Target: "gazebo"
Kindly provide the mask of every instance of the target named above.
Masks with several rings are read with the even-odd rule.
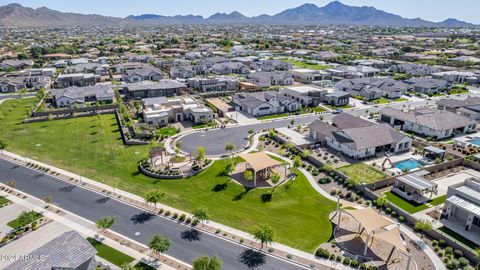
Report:
[[[257,184],[257,177],[261,179],[268,179],[271,173],[273,168],[278,167],[285,164],[272,158],[264,152],[257,152],[255,153],[247,153],[239,156],[245,161],[246,170],[251,169],[253,172],[253,176],[254,186],[258,185]],[[287,175],[286,171],[287,167],[285,165],[285,176]]]
[[[432,146],[428,146],[424,148],[424,153],[423,155],[428,158],[434,160],[438,158],[439,159],[443,161],[445,158],[446,151],[442,149]]]

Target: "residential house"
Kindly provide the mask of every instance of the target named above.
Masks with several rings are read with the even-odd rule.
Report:
[[[415,91],[415,92],[428,95],[430,94],[434,94],[449,89],[451,85],[452,84],[444,80],[439,79],[427,78],[412,78],[410,79],[404,81],[404,82],[411,86],[411,90]]]
[[[0,69],[1,71],[18,70],[23,70],[32,67],[34,63],[33,60],[5,60],[0,63]]]
[[[292,69],[292,64],[290,63],[279,60],[262,59],[257,62],[254,62],[252,65],[253,68],[259,70],[268,72],[275,71],[287,71],[291,69]]]
[[[23,270],[27,269],[44,270],[58,269],[73,270],[93,270],[97,269],[95,258],[97,251],[89,242],[78,233],[74,231],[69,231],[64,233],[43,245],[27,254],[22,254],[27,258],[32,258],[16,260],[14,262],[7,266],[7,269],[14,270]]]
[[[84,63],[86,64],[81,64],[69,66],[64,69],[63,73],[67,74],[80,73],[92,73],[97,75],[104,76],[108,75],[108,69],[103,66],[99,64],[95,63]]]
[[[449,111],[443,110],[424,108],[420,108],[407,112],[388,107],[386,107],[379,111],[381,121],[387,122],[394,127],[401,130],[413,132],[423,136],[430,137],[436,140],[447,138],[453,136],[458,133],[468,133],[475,132],[477,127],[477,122],[468,118]]]
[[[16,92],[22,89],[25,89],[29,91],[37,91],[41,89],[46,89],[50,88],[51,82],[51,78],[46,76],[10,76],[6,77],[0,78],[0,92]]]
[[[129,83],[133,83],[148,80],[154,81],[158,81],[162,79],[163,77],[162,72],[157,68],[150,67],[146,67],[141,69],[126,70],[126,71],[122,76],[122,80],[125,82]]]
[[[292,85],[294,82],[293,76],[286,72],[282,72],[278,71],[274,72],[265,72],[259,71],[261,72],[256,72],[248,74],[246,77],[246,81],[254,84],[261,88],[269,87],[273,85]]]
[[[308,83],[316,81],[330,80],[332,75],[328,72],[324,70],[317,70],[302,68],[298,69],[293,69],[289,71],[289,72],[297,82]]]
[[[159,127],[167,125],[172,122],[191,121],[195,124],[203,124],[208,123],[214,120],[214,118],[212,110],[200,104],[197,100],[192,97],[180,97],[168,99],[165,97],[157,97],[151,98],[142,99],[143,107],[144,105],[143,115],[144,120],[147,124]]]
[[[299,110],[301,106],[300,102],[294,100],[279,94],[278,92],[272,91],[261,91],[263,92],[242,93],[238,93],[233,96],[232,101],[238,108],[238,109],[246,112],[254,116],[261,116],[280,113],[289,112],[293,112]]]
[[[94,74],[86,73],[73,73],[71,74],[60,74],[57,78],[54,84],[55,89],[56,88],[64,88],[72,86],[77,86],[79,87],[95,85],[99,79],[99,77]]]
[[[240,62],[225,62],[221,63],[217,63],[212,66],[211,71],[214,74],[219,75],[240,74],[248,74],[250,71],[250,69],[242,63]]]
[[[422,65],[410,63],[401,63],[403,64],[399,64],[391,66],[387,71],[393,73],[400,73],[407,74],[413,76],[429,76],[440,71],[438,68],[426,65]]]
[[[327,89],[315,87],[307,85],[303,85],[301,86],[293,86],[281,88],[279,91],[280,95],[287,97],[298,102],[303,106],[308,107],[314,107],[318,106],[321,101],[323,96],[328,93]]]
[[[51,95],[53,97],[53,101],[57,107],[68,107],[72,106],[76,104],[81,106],[87,103],[94,103],[98,102],[107,103],[112,103],[114,99],[114,92],[109,86],[101,85],[90,86],[80,87],[74,86],[62,89],[56,89],[52,90]]]
[[[205,92],[215,92],[232,91],[239,90],[240,86],[239,85],[239,81],[233,78],[227,76],[221,77],[216,77],[210,76],[205,78],[199,77],[192,78],[188,80],[188,86],[193,89],[198,91]]]
[[[468,97],[463,100],[447,98],[443,99],[437,101],[437,108],[440,110],[445,110],[467,117],[471,119],[479,121],[480,119],[480,97]]]
[[[176,79],[178,78],[183,79],[187,79],[195,77],[197,75],[195,71],[193,70],[191,66],[181,66],[177,67],[172,67],[170,71],[170,76],[172,79]]]
[[[397,153],[407,151],[411,148],[412,142],[410,138],[396,131],[387,124],[377,124],[346,113],[341,113],[334,117],[331,124],[318,120],[315,121],[308,126],[309,130],[309,137],[314,141],[340,152],[345,155],[354,159],[361,159],[378,156],[386,152],[391,153]]]
[[[123,89],[123,91],[127,97],[136,99],[139,98],[162,97],[166,96],[167,97],[178,95],[180,95],[182,91],[186,89],[186,85],[182,83],[175,80],[165,79],[156,82],[150,81],[143,81],[134,83],[126,84]]]
[[[442,218],[440,221],[445,227],[480,245],[480,179],[472,177],[462,182],[448,186],[447,195],[442,214]]]
[[[449,82],[456,83],[465,83],[476,84],[480,83],[480,74],[474,72],[468,71],[445,71],[443,72],[434,73],[433,72],[432,77],[436,79],[443,79]]]
[[[360,96],[367,100],[371,100],[376,99],[381,97],[392,98],[398,98],[402,96],[408,89],[408,85],[390,78],[382,78],[375,77],[371,78],[346,79],[340,81],[335,84],[335,88],[339,90],[349,92],[353,96]]]

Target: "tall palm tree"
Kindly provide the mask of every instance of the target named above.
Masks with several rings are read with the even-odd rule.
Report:
[[[116,218],[111,216],[107,216],[103,218],[98,220],[95,222],[97,229],[98,229],[103,232],[104,232],[109,229],[115,224],[116,220]]]
[[[171,246],[171,240],[162,236],[155,234],[150,240],[148,243],[148,247],[156,253],[159,254],[166,252]]]

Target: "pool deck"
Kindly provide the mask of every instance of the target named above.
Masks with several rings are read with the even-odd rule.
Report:
[[[424,156],[414,154],[411,152],[401,154],[397,155],[393,155],[389,157],[390,161],[394,164],[392,165],[395,166],[396,163],[408,160],[409,159],[414,159],[420,162],[421,164],[420,160],[425,160]],[[375,164],[381,167],[381,166],[387,157],[383,156],[383,157],[378,158],[367,161],[366,163],[372,166]],[[391,167],[389,163],[386,163],[386,165],[387,171],[395,174],[402,173],[398,168],[394,167],[392,167]],[[416,170],[411,170],[414,171]]]

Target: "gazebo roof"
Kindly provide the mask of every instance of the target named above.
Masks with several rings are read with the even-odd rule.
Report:
[[[277,165],[282,165],[282,162],[276,160],[267,155],[265,152],[258,152],[254,153],[249,153],[241,155],[239,156],[242,158],[249,164],[254,171],[259,171],[272,167],[279,166]]]
[[[371,233],[377,229],[385,227],[394,223],[388,220],[383,217],[376,211],[370,207],[366,207],[368,208],[351,210],[346,210],[346,212],[353,216],[355,220],[356,220],[366,229],[367,233]]]
[[[432,146],[428,146],[424,148],[424,150],[435,154],[444,154],[446,151],[442,149]]]
[[[393,229],[374,235],[375,239],[380,239],[392,245],[396,248],[405,253],[408,253],[407,248],[406,250],[405,244],[402,238],[401,239],[400,231],[398,227],[394,227]]]

